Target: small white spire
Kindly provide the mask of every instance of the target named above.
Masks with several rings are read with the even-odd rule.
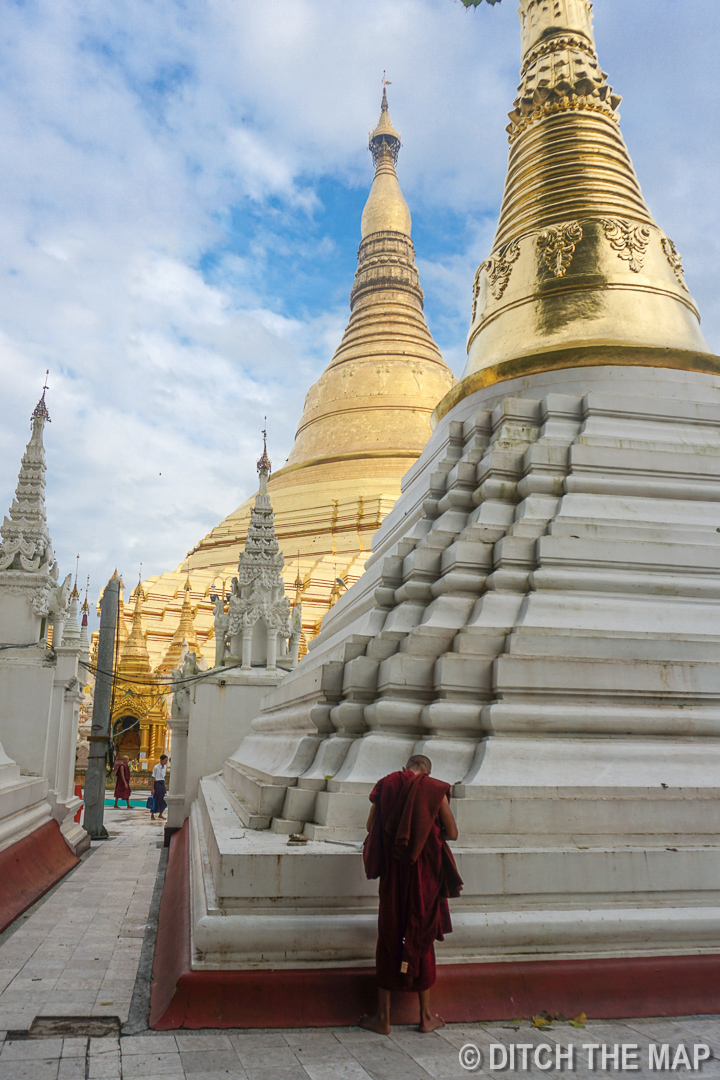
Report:
[[[14,498],[11,507],[0,528],[0,570],[19,570],[28,572],[49,571],[54,567],[55,560],[47,524],[44,495],[46,466],[43,442],[44,423],[51,421],[45,402],[46,381],[41,398],[32,413],[32,433],[23,456]]]

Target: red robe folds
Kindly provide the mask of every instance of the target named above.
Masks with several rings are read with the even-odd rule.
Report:
[[[129,767],[123,761],[116,761],[114,765],[114,769],[116,773],[116,784],[114,794],[115,801],[121,800],[125,801],[129,800],[131,796],[130,775]]]
[[[443,798],[450,793],[450,786],[427,775],[405,770],[388,775],[378,782],[369,798],[376,808],[373,826],[364,844],[365,871],[368,878],[380,878],[376,968],[378,984],[382,989],[416,991],[429,989],[435,981],[435,962],[434,943],[452,930],[447,899],[459,895],[462,885],[451,851],[441,835],[439,812]]]

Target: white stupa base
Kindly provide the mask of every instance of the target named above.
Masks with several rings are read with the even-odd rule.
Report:
[[[0,744],[0,851],[18,842],[52,819],[52,808],[47,798],[48,792],[48,781],[41,777],[22,776],[18,765],[8,757]]]
[[[548,835],[519,845],[517,838],[494,836],[492,844],[455,844],[454,851],[465,886],[461,899],[452,902],[454,932],[437,948],[439,963],[472,964],[545,958],[681,955],[716,951],[720,924],[720,847],[706,835],[656,835],[651,847],[646,836],[609,836]],[[357,965],[373,965],[376,934],[376,883],[365,879],[359,843],[311,840],[305,845],[288,844],[287,837],[245,828],[231,806],[223,780],[218,776],[201,780],[199,798],[191,813],[190,865],[192,905],[192,965],[195,970]]]
[[[200,973],[373,966],[377,885],[364,879],[360,850],[373,784],[417,752],[432,758],[433,774],[451,784],[460,840],[454,847],[465,888],[451,906],[454,931],[437,949],[440,965],[480,971],[483,965],[584,964],[634,957],[645,989],[659,978],[652,958],[675,958],[687,980],[698,977],[688,958],[717,959],[720,924],[720,667],[720,380],[713,376],[652,369],[598,367],[533,376],[475,393],[444,418],[405,481],[402,497],[379,531],[364,577],[332,609],[304,661],[267,699],[249,734],[218,775],[202,779],[191,819],[192,967]],[[303,833],[306,844],[288,844],[288,832]]]

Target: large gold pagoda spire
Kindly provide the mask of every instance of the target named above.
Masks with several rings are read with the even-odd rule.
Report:
[[[308,642],[317,632],[322,618],[337,598],[339,579],[349,586],[361,575],[373,536],[399,495],[401,478],[419,456],[431,433],[430,418],[434,408],[454,381],[430,333],[423,314],[423,300],[411,237],[411,216],[395,172],[401,140],[389,116],[387,94],[383,91],[379,121],[368,138],[375,173],[361,222],[357,271],[350,297],[350,317],[343,338],[326,370],[309,390],[288,461],[268,479],[279,546],[293,562],[285,568],[288,590],[297,576],[296,597],[302,604],[304,636]],[[209,597],[213,584],[234,577],[247,534],[255,495],[222,520],[188,555],[186,564],[192,573],[195,631],[203,648],[212,632],[213,609]],[[184,562],[175,569],[145,583],[149,596],[142,615],[154,664],[165,655],[177,625]]]
[[[619,127],[619,101],[598,61],[592,29],[591,0],[519,0],[522,37],[521,80],[508,127],[510,154],[500,218],[491,253],[478,269],[475,280],[467,362],[462,381],[439,407],[439,416],[467,393],[500,380],[547,369],[610,363],[718,370],[700,329],[698,311],[685,283],[681,260],[674,244],[655,222],[646,205]]]
[[[437,402],[453,380],[429,331],[423,315],[423,294],[414,260],[410,212],[399,185],[395,167],[402,142],[390,119],[386,91],[383,87],[380,118],[368,141],[376,171],[362,217],[358,267],[350,297],[351,316],[342,340],[325,372],[308,392],[295,440],[286,464],[269,482],[274,499],[279,488],[298,482],[297,469],[316,469],[326,482],[329,468],[339,477],[344,477],[340,462],[387,458],[398,462],[389,469],[401,476],[418,455],[427,438],[429,418]]]

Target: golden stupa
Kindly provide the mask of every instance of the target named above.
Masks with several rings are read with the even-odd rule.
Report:
[[[142,624],[144,592],[139,583],[135,591],[135,602],[130,633],[122,646],[114,688],[111,711],[111,727],[115,756],[128,755],[135,767],[152,769],[166,748],[166,717],[165,698],[167,690],[158,677],[152,673],[150,659]]]
[[[621,132],[617,109],[620,102],[598,60],[592,28],[591,0],[521,0],[522,50],[521,80],[508,127],[510,154],[500,218],[491,253],[479,267],[475,278],[467,360],[462,379],[437,408],[436,420],[468,394],[500,381],[550,370],[612,364],[718,371],[718,359],[711,355],[701,330],[698,311],[685,283],[680,254],[650,215]]]
[[[302,603],[304,639],[308,642],[318,631],[322,618],[345,588],[359,578],[370,549],[371,538],[399,496],[401,478],[419,455],[431,433],[430,416],[454,380],[430,333],[423,314],[423,300],[411,238],[411,216],[395,171],[401,141],[389,117],[386,92],[383,88],[380,118],[368,141],[376,172],[362,217],[358,267],[350,297],[351,314],[344,336],[327,369],[307,394],[292,450],[284,466],[272,475],[267,486],[274,510],[276,534],[286,562],[285,577],[290,597]],[[210,667],[214,663],[213,614],[209,597],[212,585],[229,587],[246,537],[255,493],[200,541],[176,570],[145,581],[143,623],[154,668],[161,662],[178,627],[181,604],[194,605],[193,620],[198,643]]]

